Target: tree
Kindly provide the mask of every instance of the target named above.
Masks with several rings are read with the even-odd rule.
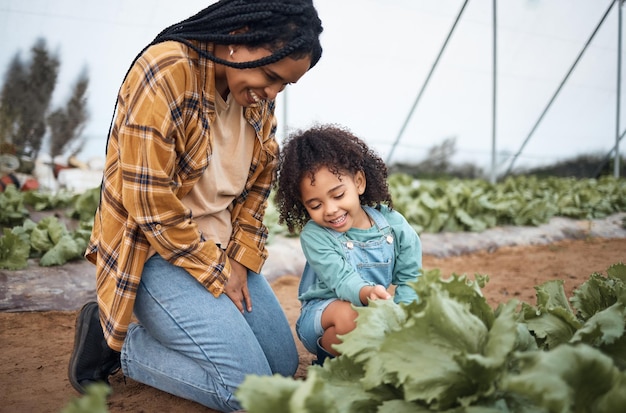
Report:
[[[58,70],[60,64],[57,56],[48,53],[44,39],[38,39],[31,50],[33,56],[28,73],[28,84],[25,93],[27,100],[23,115],[23,121],[20,126],[17,137],[22,146],[22,154],[36,159],[41,147],[46,130],[46,116],[57,80]]]
[[[56,109],[48,117],[48,125],[50,129],[50,154],[53,158],[69,150],[75,155],[82,149],[81,135],[88,117],[87,106],[87,97],[86,97],[89,81],[86,70],[83,70],[74,85],[72,94],[65,107]]]
[[[13,145],[18,156],[36,158],[41,147],[46,130],[46,118],[48,109],[56,83],[60,64],[57,56],[49,53],[44,39],[38,39],[31,49],[31,60],[23,64],[20,58],[19,53],[15,55],[8,70],[0,97],[0,142]]]
[[[452,163],[452,158],[456,153],[456,136],[446,138],[439,144],[434,145],[430,147],[424,160],[414,164],[409,164],[399,163],[389,166],[390,173],[404,173],[419,179],[455,178],[472,179],[480,178],[484,176],[484,171],[480,167],[468,162],[457,164]]]
[[[22,109],[25,105],[24,101],[24,97],[22,93],[27,83],[26,78],[26,70],[18,52],[10,62],[9,67],[5,76],[5,80],[0,97],[0,142],[3,152],[11,152],[13,155],[16,151],[13,143],[21,115]]]

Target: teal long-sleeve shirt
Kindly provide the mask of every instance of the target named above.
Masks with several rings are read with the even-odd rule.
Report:
[[[340,241],[322,227],[310,220],[303,229],[300,235],[301,246],[307,262],[317,274],[316,282],[298,297],[302,301],[318,298],[337,298],[348,301],[358,306],[362,306],[359,296],[360,289],[373,283],[363,280],[357,271],[345,257],[342,246]],[[380,210],[389,223],[394,237],[395,259],[392,276],[392,284],[396,286],[394,297],[396,303],[414,301],[417,297],[413,288],[406,284],[411,281],[416,281],[422,266],[422,250],[419,236],[402,215],[396,211],[382,205]],[[352,228],[345,233],[350,239],[363,242],[380,237],[380,230],[374,225],[371,229],[362,229]]]

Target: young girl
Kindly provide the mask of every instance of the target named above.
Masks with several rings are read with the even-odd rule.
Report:
[[[392,298],[387,289],[391,284],[396,285],[394,302],[409,302],[417,299],[416,292],[406,283],[417,280],[421,266],[421,243],[419,237],[402,215],[392,209],[392,202],[387,183],[387,169],[383,161],[361,140],[346,130],[335,126],[320,126],[291,136],[286,140],[280,159],[278,185],[275,197],[281,220],[293,234],[301,229],[300,238],[306,262],[298,293],[302,305],[301,314],[296,325],[297,334],[308,351],[318,355],[318,363],[322,364],[325,357],[339,354],[332,346],[340,342],[339,336],[354,330],[357,313],[352,306],[365,306],[371,300]]]

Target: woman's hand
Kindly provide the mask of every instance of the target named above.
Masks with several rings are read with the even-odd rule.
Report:
[[[374,286],[366,286],[362,288],[359,293],[359,297],[362,303],[366,306],[370,299],[371,300],[383,299],[387,299],[391,298],[391,296],[384,286],[380,285],[376,285]]]
[[[224,293],[228,296],[242,313],[244,312],[244,304],[248,312],[252,312],[252,304],[247,284],[247,268],[234,260],[230,259],[231,269],[231,275],[224,289]]]

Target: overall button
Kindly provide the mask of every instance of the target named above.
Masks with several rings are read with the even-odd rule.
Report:
[[[354,244],[350,241],[349,240],[346,244],[346,246],[348,249],[352,249],[354,248]]]
[[[391,235],[387,235],[386,240],[388,244],[394,243],[393,242],[393,237]]]

